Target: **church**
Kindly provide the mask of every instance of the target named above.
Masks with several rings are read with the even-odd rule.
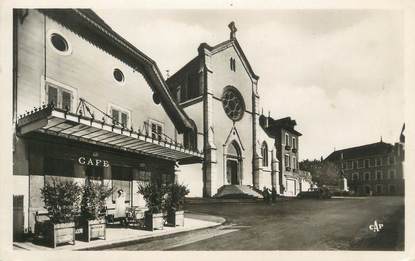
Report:
[[[197,133],[192,141],[195,147],[203,148],[204,156],[203,166],[197,165],[192,168],[184,167],[179,174],[179,180],[192,186],[191,193],[195,196],[211,197],[215,196],[219,197],[237,194],[247,194],[256,197],[261,196],[257,193],[265,187],[270,189],[274,188],[279,195],[296,196],[300,191],[300,183],[298,177],[298,137],[302,135],[295,130],[293,123],[285,124],[285,119],[275,120],[269,115],[264,117],[261,108],[258,83],[259,77],[254,71],[236,37],[237,29],[234,22],[229,23],[230,35],[229,39],[214,46],[203,43],[198,48],[198,55],[166,80],[171,93],[176,101],[196,124]],[[292,169],[284,168],[291,165]],[[203,176],[199,178],[200,171]]]

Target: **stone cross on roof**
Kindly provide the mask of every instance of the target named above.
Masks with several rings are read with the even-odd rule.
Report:
[[[232,21],[228,26],[230,30],[230,39],[234,39],[236,37],[236,33],[237,29],[234,22]]]

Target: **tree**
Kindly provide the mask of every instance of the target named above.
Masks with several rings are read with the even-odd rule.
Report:
[[[318,184],[318,186],[328,185],[329,186],[333,186],[338,185],[339,177],[339,171],[338,167],[335,163],[327,161],[311,160],[306,159],[299,163],[300,165],[300,169],[310,172],[312,177],[312,181]]]

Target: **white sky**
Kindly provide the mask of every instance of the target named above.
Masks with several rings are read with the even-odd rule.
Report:
[[[290,116],[297,121],[297,130],[304,134],[300,139],[300,159],[325,157],[333,151],[334,147],[337,149],[377,142],[382,135],[384,142],[397,142],[404,119],[403,58],[403,17],[400,11],[360,10],[168,10],[95,10],[112,28],[146,54],[156,61],[161,71],[170,70],[171,74],[175,72],[197,55],[197,48],[203,41],[213,46],[229,38],[228,23],[234,20],[238,29],[237,38],[259,79],[260,103],[266,113],[269,109],[275,119]]]

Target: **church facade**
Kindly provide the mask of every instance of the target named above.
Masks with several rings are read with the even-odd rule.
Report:
[[[258,91],[258,83],[259,77],[255,74],[236,37],[236,28],[233,22],[229,25],[230,31],[230,39],[213,46],[203,43],[198,47],[198,55],[173,75],[167,79],[167,83],[173,96],[184,110],[195,122],[198,132],[194,141],[204,152],[204,162],[202,167],[202,195],[206,197],[216,196],[227,185],[243,186],[245,190],[249,188],[256,190],[266,187],[270,189],[275,188],[280,195],[285,192],[279,187],[282,180],[280,176],[280,162],[277,158],[275,136],[265,130],[270,126],[260,123],[260,99]],[[183,182],[192,175],[182,170]],[[187,170],[191,172],[196,170]]]

